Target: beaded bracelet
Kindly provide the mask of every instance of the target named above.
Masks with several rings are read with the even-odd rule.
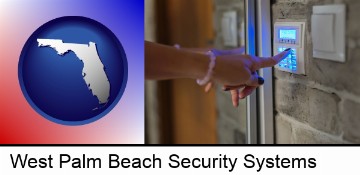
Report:
[[[215,66],[216,61],[215,63],[216,57],[215,55],[211,50],[206,53],[209,56],[210,60],[209,67],[207,73],[204,78],[200,80],[201,79],[197,79],[197,83],[200,85],[204,85],[208,83],[211,79],[212,78],[213,70]]]
[[[207,84],[210,80],[212,76],[213,70],[215,66],[216,55],[211,50],[206,53],[209,56],[210,60],[209,67],[207,73],[203,79],[197,79],[197,83],[202,86],[203,85]],[[175,44],[174,47],[178,49],[180,49],[180,45],[179,44]]]

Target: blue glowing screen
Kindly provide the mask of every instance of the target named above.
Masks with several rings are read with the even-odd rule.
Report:
[[[295,71],[296,73],[297,69],[297,65],[296,54],[296,49],[292,49],[292,50],[291,54],[290,54],[278,64],[280,68],[281,67],[287,69],[291,71]],[[287,48],[283,47],[279,47],[278,50],[279,53],[285,50]]]
[[[280,29],[279,34],[280,38],[283,39],[296,39],[296,30],[292,29],[293,30],[285,29],[287,30],[283,29]]]

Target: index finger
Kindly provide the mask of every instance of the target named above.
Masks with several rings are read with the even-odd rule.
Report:
[[[289,48],[280,53],[272,57],[260,57],[258,60],[258,67],[260,68],[271,67],[277,64],[282,60],[288,56],[291,52],[291,48]]]

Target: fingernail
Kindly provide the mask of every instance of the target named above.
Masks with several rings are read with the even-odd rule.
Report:
[[[258,84],[262,85],[263,83],[264,85],[264,79],[262,77],[258,77]]]
[[[222,90],[226,91],[229,91],[231,89],[227,87]]]
[[[288,48],[284,51],[288,51],[292,49],[291,48]]]

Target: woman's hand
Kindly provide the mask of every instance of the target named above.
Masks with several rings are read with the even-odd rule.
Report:
[[[273,57],[264,58],[253,56],[248,55],[244,55],[245,49],[244,47],[230,50],[221,50],[213,49],[212,51],[217,58],[213,77],[213,81],[216,81],[220,83],[225,84],[222,90],[230,91],[234,107],[237,107],[239,104],[239,99],[243,99],[252,93],[254,89],[255,89],[264,83],[264,79],[258,75],[256,71],[261,68],[274,66],[287,56],[290,52],[290,49],[287,49],[283,52]],[[211,88],[213,83],[209,82],[205,87],[205,92],[208,92]],[[198,51],[204,52],[204,50],[200,50]]]
[[[245,47],[241,47],[239,48],[228,50],[223,50],[213,49],[211,50],[217,57],[227,55],[240,55],[245,53]],[[213,85],[212,81],[211,83],[210,81],[205,87],[205,92],[209,92]],[[208,51],[208,49],[204,50],[202,50],[203,52],[204,53]]]
[[[270,67],[274,66],[287,56],[291,52],[290,49],[286,49],[285,51],[273,57],[259,57],[247,55],[242,55],[236,54],[217,54],[215,50],[215,55],[217,55],[216,64],[213,74],[213,81],[224,84],[224,90],[228,91],[229,89],[231,92],[233,105],[236,107],[238,104],[239,99],[242,99],[251,94],[253,90],[264,83],[264,79],[255,72],[261,68]],[[232,51],[227,52],[231,53]]]

